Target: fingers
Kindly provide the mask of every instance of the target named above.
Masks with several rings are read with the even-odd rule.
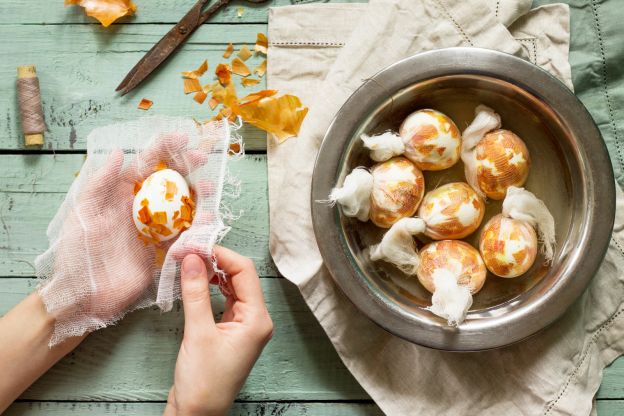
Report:
[[[197,196],[198,201],[209,197],[215,193],[215,187],[213,182],[203,179],[199,180],[195,186],[195,192]]]
[[[177,171],[182,175],[186,176],[190,173],[208,162],[208,154],[201,150],[188,148],[188,135],[181,133],[171,133],[160,137],[155,141],[153,145],[138,154],[134,162],[127,171],[129,180],[143,179],[155,171],[156,166],[162,161],[166,163],[168,167]]]
[[[264,300],[259,278],[256,271],[254,264],[250,259],[240,255],[229,249],[219,246],[215,246],[213,251],[218,265],[230,278],[231,286],[237,299],[242,302],[252,305],[264,308]]]
[[[188,137],[183,134],[170,134],[159,137],[154,144],[137,155],[136,162],[136,166],[137,174],[141,177],[145,177],[154,172],[154,170],[160,161],[168,162],[174,159],[176,155],[184,149],[185,149],[188,142]]]
[[[179,168],[186,171],[186,173],[180,173],[185,176],[187,175],[196,169],[204,165],[208,162],[208,154],[203,151],[195,149],[190,149],[185,155],[184,166]]]
[[[208,273],[204,262],[201,257],[194,254],[190,254],[183,259],[181,270],[181,287],[182,297],[185,319],[185,332],[189,333],[199,326],[215,326],[211,305],[210,297]]]
[[[107,197],[115,187],[119,187],[119,177],[124,160],[124,156],[122,151],[118,149],[114,149],[111,153],[103,166],[98,169],[90,180],[87,192],[91,198],[99,199]]]

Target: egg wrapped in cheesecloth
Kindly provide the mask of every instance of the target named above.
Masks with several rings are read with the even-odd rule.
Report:
[[[445,240],[432,242],[424,247],[419,253],[416,248],[414,236],[424,232],[426,228],[425,222],[419,218],[404,218],[395,223],[385,234],[380,243],[370,248],[370,258],[374,261],[382,260],[393,264],[408,275],[416,275],[423,287],[432,293],[432,304],[427,309],[434,314],[447,320],[448,325],[453,326],[460,325],[465,319],[473,300],[472,296],[481,290],[484,284],[487,273],[486,267],[478,251],[470,245],[460,240]]]
[[[446,169],[454,165],[460,159],[461,143],[461,135],[458,128],[450,117],[438,111],[430,109],[422,109],[411,114],[403,121],[398,134],[389,131],[375,136],[361,135],[365,147],[371,150],[370,155],[371,159],[378,162],[387,160],[394,156],[403,155],[415,164],[419,169],[432,171]]]
[[[422,202],[417,215],[424,220],[426,227],[424,234],[433,240],[458,239],[466,237],[474,232],[480,225],[483,219],[485,211],[485,204],[483,200],[468,184],[461,182],[454,182],[439,187],[427,193]]]
[[[527,272],[535,261],[538,249],[538,240],[541,244],[541,248],[546,262],[551,262],[554,256],[554,250],[556,241],[554,219],[544,202],[540,200],[532,193],[522,188],[509,187],[503,204],[502,213],[490,219],[481,232],[479,243],[480,252],[487,268],[496,276],[507,278],[517,277]]]
[[[500,116],[493,109],[480,104],[475,110],[475,117],[472,123],[467,127],[462,136],[462,148],[461,157],[465,167],[465,173],[467,181],[477,192],[494,200],[500,200],[505,197],[507,190],[510,186],[521,187],[526,181],[529,173],[530,159],[528,150],[523,140],[511,131],[502,129]]]
[[[183,176],[175,170],[162,167],[152,174],[141,183],[135,185],[135,197],[133,203],[133,218],[135,225],[139,231],[139,238],[146,243],[158,244],[175,238],[183,231],[190,227],[195,211],[195,204],[189,187]]]
[[[355,217],[362,221],[370,220],[376,225],[383,228],[388,228],[401,218],[412,216],[417,210],[423,197],[425,185],[423,173],[411,162],[407,159],[402,157],[396,157],[373,166],[369,171],[364,168],[355,168],[345,179],[342,187],[337,187],[332,190],[329,197],[329,203],[338,203],[342,206],[343,212],[346,216]]]

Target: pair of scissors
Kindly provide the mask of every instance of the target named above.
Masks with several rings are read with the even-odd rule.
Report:
[[[218,0],[204,11],[203,10],[210,0],[199,0],[178,23],[151,48],[141,60],[135,65],[115,90],[120,91],[122,96],[126,94],[133,89],[146,78],[163,62],[201,25],[205,22],[222,7],[228,4],[232,0]],[[245,0],[250,3],[261,3],[268,0]]]

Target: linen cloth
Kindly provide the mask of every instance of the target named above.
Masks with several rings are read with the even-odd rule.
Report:
[[[269,64],[267,74],[269,87],[298,95],[311,109],[298,137],[280,145],[270,142],[268,152],[271,253],[280,272],[299,287],[308,305],[325,330],[344,363],[385,413],[395,415],[473,415],[589,414],[592,410],[592,399],[600,384],[602,368],[621,353],[624,347],[624,322],[618,319],[624,292],[621,273],[624,262],[624,201],[618,187],[618,206],[615,231],[607,256],[590,287],[561,320],[536,336],[513,346],[493,351],[460,354],[437,351],[414,345],[389,334],[364,317],[339,290],[323,265],[313,233],[310,212],[310,188],[313,165],[322,138],[333,116],[345,100],[365,79],[391,63],[421,51],[450,46],[475,46],[495,49],[520,56],[544,67],[572,88],[569,60],[569,11],[566,5],[549,5],[530,10],[531,1],[461,0],[374,0],[367,4],[340,4],[293,6],[271,9],[269,19]]]

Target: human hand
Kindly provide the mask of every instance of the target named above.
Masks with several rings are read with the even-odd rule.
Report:
[[[190,416],[203,415],[222,415],[227,412],[264,347],[272,335],[273,325],[265,304],[258,276],[252,261],[226,248],[214,246],[214,254],[218,265],[229,277],[229,294],[226,299],[224,312],[220,322],[216,323],[213,316],[210,298],[208,273],[204,262],[198,255],[190,254],[183,260],[181,273],[182,297],[185,318],[184,335],[175,367],[174,382],[169,394],[165,415]]]
[[[153,145],[137,155],[132,162],[124,166],[124,156],[121,150],[114,150],[98,170],[81,172],[78,181],[84,181],[78,189],[83,190],[74,200],[64,203],[60,212],[67,213],[59,220],[52,223],[50,227],[60,227],[60,235],[57,245],[43,255],[42,264],[49,268],[42,273],[51,277],[40,290],[49,312],[53,314],[57,320],[82,318],[91,322],[109,323],[119,318],[129,307],[139,301],[140,297],[154,280],[155,258],[154,247],[145,245],[137,237],[137,231],[132,218],[133,189],[136,180],[140,182],[155,171],[156,166],[161,160],[184,176],[207,161],[205,152],[187,148],[188,137],[178,134],[171,134],[159,138]],[[101,324],[90,324],[96,327]]]

